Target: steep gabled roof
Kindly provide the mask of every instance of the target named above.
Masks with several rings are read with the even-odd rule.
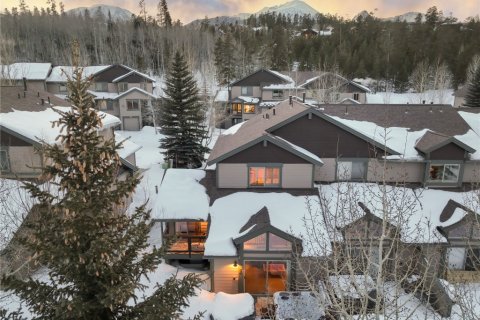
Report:
[[[126,66],[122,65],[123,66],[126,68],[131,69],[131,71],[112,80],[112,83],[114,83],[118,82],[127,77],[134,74],[146,79],[150,81],[155,82],[155,79],[152,78],[145,74],[132,69]]]
[[[243,81],[248,79],[252,77],[258,76],[261,73],[265,73],[270,75],[277,79],[278,79],[279,82],[275,82],[267,81],[270,83],[279,83],[277,84],[285,83],[289,83],[294,81],[289,77],[278,72],[267,69],[260,69],[242,78],[231,83],[230,86],[234,86]],[[259,81],[258,85],[259,85],[266,81]],[[249,86],[253,85],[254,84],[249,84]]]
[[[433,132],[429,130],[419,139],[417,141],[415,148],[425,154],[429,153],[442,147],[450,143],[454,143],[461,148],[473,154],[476,150],[460,141],[454,137],[445,135],[439,133]]]

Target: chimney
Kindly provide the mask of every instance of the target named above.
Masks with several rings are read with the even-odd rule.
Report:
[[[302,102],[305,103],[306,98],[306,94],[304,91],[302,94]]]
[[[51,104],[50,101],[50,97],[48,95],[47,100],[48,98],[48,103]]]
[[[27,81],[25,77],[23,77],[23,81],[24,91],[27,91]]]
[[[268,121],[269,117],[269,114],[267,113],[266,112],[265,117]]]
[[[289,104],[292,105],[293,105],[293,98],[291,94],[289,97]]]
[[[41,101],[41,105],[44,105],[45,101],[42,97]]]
[[[273,112],[274,117],[276,115],[276,111],[274,107],[272,110]]]
[[[37,97],[40,97],[40,93],[38,91],[37,93]]]
[[[427,102],[424,100],[422,100],[422,104],[425,104]]]
[[[22,98],[21,97],[19,92],[18,95],[18,99]]]
[[[26,91],[23,92],[23,97],[26,98]]]

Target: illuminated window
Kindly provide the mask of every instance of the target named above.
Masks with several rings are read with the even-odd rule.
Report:
[[[249,186],[280,186],[280,167],[249,167]]]
[[[238,114],[236,113],[241,113],[242,111],[242,104],[240,103],[233,103],[232,105],[232,109],[233,113]]]
[[[249,104],[245,104],[244,107],[244,113],[255,113],[255,105]]]
[[[244,242],[244,250],[261,251],[266,251],[266,234],[263,234]]]
[[[429,181],[434,182],[453,183],[458,182],[460,171],[460,164],[431,164],[429,170]]]
[[[269,250],[274,251],[290,251],[292,248],[291,242],[271,233],[269,233]]]

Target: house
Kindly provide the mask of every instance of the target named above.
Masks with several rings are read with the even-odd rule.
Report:
[[[336,74],[329,72],[323,72],[312,77],[306,80],[298,86],[306,92],[306,98],[314,100],[318,103],[337,103],[342,102],[346,99],[350,99],[358,102],[364,104],[366,103],[366,94],[371,92],[369,88]]]
[[[266,69],[261,69],[249,75],[230,84],[228,101],[227,114],[223,127],[226,128],[254,117],[256,114],[261,113],[261,109],[268,108],[283,100],[294,92],[296,88],[293,79],[278,72]]]
[[[466,85],[464,85],[456,90],[453,94],[454,96],[454,105],[452,105],[456,108],[461,107],[463,106],[465,102],[465,98],[467,94],[468,90],[467,91],[468,86]]]
[[[92,77],[92,84],[90,92],[93,96],[99,110],[120,118],[122,130],[137,131],[143,127],[143,123],[148,117],[152,117],[152,109],[156,102],[157,97],[153,93],[155,80],[149,76],[124,65],[117,65],[97,66],[88,66],[83,69],[83,75],[86,77]],[[47,91],[65,98],[67,93],[67,75],[71,75],[73,71],[73,67],[69,66],[55,66],[46,80]]]
[[[30,91],[37,92],[46,91],[46,80],[51,71],[52,67],[51,63],[14,63],[9,65],[1,65],[0,79],[1,85],[12,85],[23,86]]]
[[[38,178],[44,164],[47,160],[42,154],[40,148],[42,143],[54,144],[58,143],[56,139],[60,131],[57,127],[53,128],[51,123],[59,118],[59,114],[54,109],[64,110],[71,107],[68,102],[44,91],[25,91],[23,87],[5,86],[1,88],[0,115],[0,136],[1,140],[0,151],[1,168],[0,175],[3,178],[26,179],[34,179]],[[121,174],[128,174],[136,170],[135,153],[140,147],[129,141],[125,141],[123,147],[119,152],[122,163]],[[103,126],[99,133],[107,139],[114,137],[113,127],[120,125],[120,120],[116,117],[102,112],[103,118]]]

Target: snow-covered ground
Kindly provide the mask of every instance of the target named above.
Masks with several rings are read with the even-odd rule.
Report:
[[[129,140],[143,147],[136,152],[136,163],[139,168],[143,169],[147,169],[154,165],[163,163],[163,156],[161,152],[164,152],[159,148],[160,144],[160,139],[164,136],[159,133],[156,133],[154,128],[151,126],[145,126],[139,131],[115,131],[116,134],[125,138],[130,138]]]

